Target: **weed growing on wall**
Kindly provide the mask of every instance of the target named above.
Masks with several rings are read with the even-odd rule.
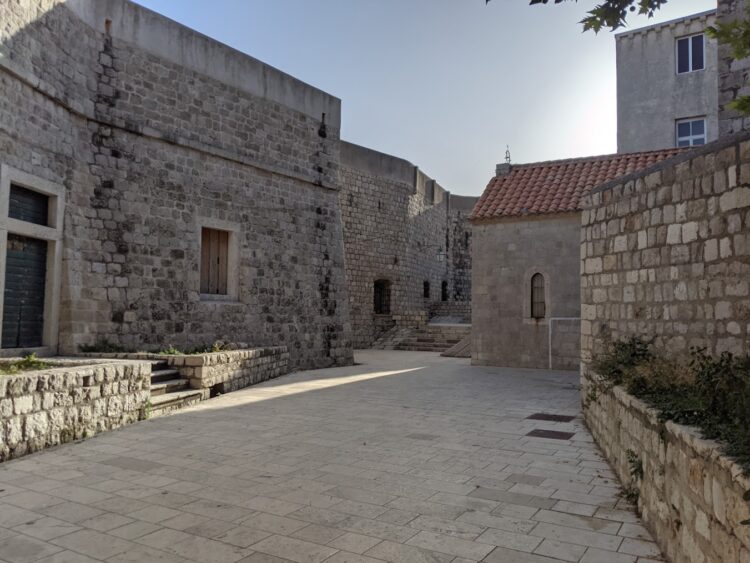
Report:
[[[12,375],[23,372],[49,369],[51,365],[41,360],[33,353],[32,353],[25,356],[23,359],[2,364],[0,364],[0,376],[5,375]]]
[[[717,357],[709,356],[705,350],[695,348],[691,350],[689,361],[683,362],[663,357],[653,350],[652,341],[633,337],[627,340],[610,344],[607,351],[595,360],[592,365],[593,369],[611,385],[621,385],[631,394],[640,398],[659,411],[661,419],[699,427],[704,437],[720,441],[726,454],[735,459],[750,473],[750,356],[735,356],[726,352]]]

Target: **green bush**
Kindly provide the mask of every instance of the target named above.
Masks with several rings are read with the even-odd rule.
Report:
[[[607,351],[592,363],[593,369],[607,381],[615,385],[621,385],[630,393],[640,398],[659,411],[661,419],[699,427],[704,437],[720,441],[726,454],[735,459],[750,473],[750,356],[738,357],[726,352],[717,358],[709,355],[704,349],[693,348],[690,353],[690,361],[686,364],[659,355],[652,350],[652,341],[634,337],[627,340],[610,344]]]
[[[30,371],[49,369],[51,365],[41,360],[33,353],[32,353],[25,356],[23,359],[3,365],[0,365],[0,375],[13,375],[21,372]]]

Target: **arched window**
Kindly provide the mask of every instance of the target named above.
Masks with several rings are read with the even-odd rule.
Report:
[[[545,291],[545,282],[543,274],[536,273],[531,279],[531,317],[537,319],[545,318],[546,314]]]
[[[441,287],[441,297],[442,301],[448,301],[448,283],[447,281],[443,281]]]
[[[424,281],[423,286],[423,296],[426,300],[430,298],[430,282],[428,281]]]
[[[374,283],[374,310],[375,314],[390,314],[391,288],[391,282],[388,280],[376,280]]]

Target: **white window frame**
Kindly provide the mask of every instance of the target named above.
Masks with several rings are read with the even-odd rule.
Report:
[[[708,124],[706,116],[697,116],[695,117],[685,118],[679,119],[675,121],[675,147],[680,147],[680,140],[688,140],[690,144],[683,148],[698,146],[703,146],[701,145],[695,145],[693,141],[703,138],[703,145],[707,144],[708,140]],[[692,123],[697,121],[703,121],[704,127],[704,131],[703,135],[692,135],[692,134],[686,137],[680,137],[678,132],[680,123]]]
[[[675,68],[676,74],[681,75],[689,74],[695,72],[700,72],[706,70],[706,46],[705,33],[703,32],[693,34],[676,38],[675,43]],[[703,65],[701,68],[693,69],[693,44],[692,39],[697,36],[701,36],[703,49]],[[680,72],[679,67],[679,42],[682,40],[688,40],[688,65],[689,69],[686,71]]]
[[[200,301],[209,303],[214,302],[239,302],[239,285],[240,269],[239,265],[240,251],[240,238],[241,228],[239,223],[204,217],[200,218],[197,231],[198,249],[197,291],[200,297]],[[202,251],[202,232],[204,228],[228,232],[227,277],[227,294],[205,294],[200,292],[200,287]]]
[[[65,189],[63,185],[48,181],[5,165],[0,165],[0,339],[2,335],[2,323],[4,303],[5,275],[8,234],[13,234],[48,241],[45,288],[45,300],[42,348],[30,349],[0,349],[0,356],[14,355],[25,350],[42,354],[58,354],[61,281],[62,276],[63,225],[65,202]],[[15,185],[49,196],[49,213],[47,226],[34,224],[9,217],[9,205],[11,185]]]

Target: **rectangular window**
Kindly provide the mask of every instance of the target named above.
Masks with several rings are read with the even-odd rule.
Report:
[[[707,136],[706,129],[706,119],[702,117],[700,118],[694,118],[679,120],[676,123],[676,147],[686,147],[702,145],[706,143]]]
[[[704,54],[705,48],[704,34],[699,34],[677,39],[676,45],[677,67],[677,73],[680,74],[703,70],[705,69],[705,58]]]
[[[201,253],[201,293],[208,295],[228,295],[229,232],[221,230],[208,228],[202,228]]]
[[[9,198],[9,211],[8,216],[11,218],[39,225],[49,226],[49,206],[50,196],[13,184],[11,184]]]

